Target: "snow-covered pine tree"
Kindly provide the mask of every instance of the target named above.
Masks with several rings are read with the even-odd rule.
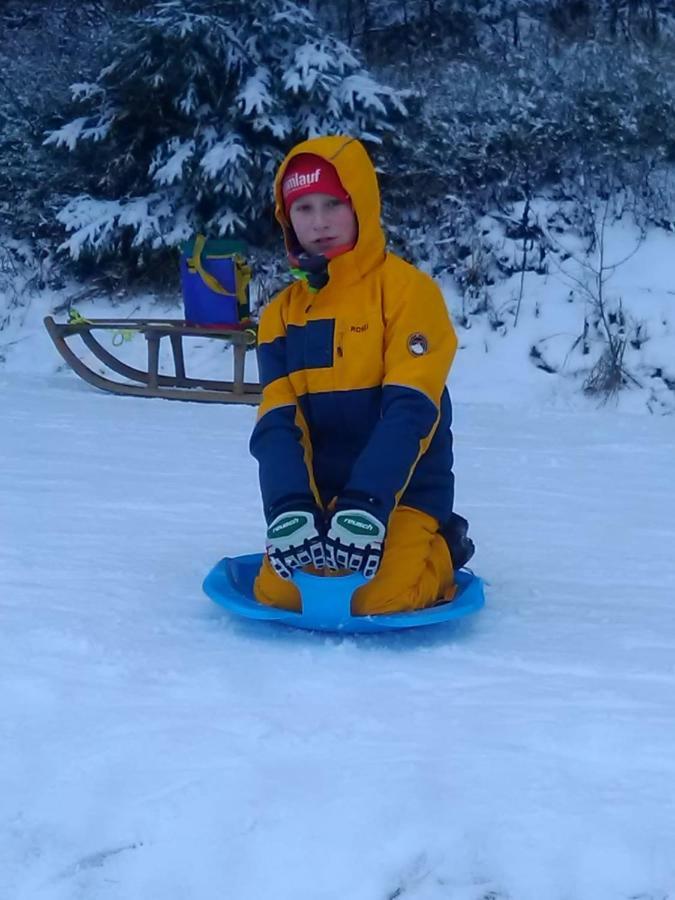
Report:
[[[175,246],[197,229],[212,235],[238,234],[260,242],[271,227],[270,203],[273,174],[285,151],[295,142],[314,135],[347,132],[377,144],[394,131],[393,121],[405,113],[403,93],[374,80],[351,49],[325,31],[309,11],[288,0],[169,0],[127,20],[110,50],[111,59],[94,82],[72,85],[72,94],[80,114],[49,134],[45,142],[75,152],[86,189],[71,197],[58,214],[69,235],[63,246],[75,260],[84,255],[98,259],[119,254],[142,260],[148,251]]]

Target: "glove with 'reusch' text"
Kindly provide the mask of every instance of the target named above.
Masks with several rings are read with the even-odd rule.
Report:
[[[284,579],[290,579],[294,569],[312,565],[318,568],[324,567],[325,561],[323,538],[323,521],[319,511],[291,510],[276,516],[268,527],[266,537],[266,550],[271,564],[277,574]]]
[[[326,565],[332,569],[349,569],[363,574],[367,579],[371,579],[376,573],[381,563],[386,529],[385,525],[372,514],[360,508],[337,510],[331,518],[325,542]]]

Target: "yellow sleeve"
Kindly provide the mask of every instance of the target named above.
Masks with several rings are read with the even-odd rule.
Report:
[[[406,488],[418,461],[430,445],[441,416],[441,402],[450,368],[457,348],[457,339],[441,292],[432,279],[413,269],[415,276],[405,280],[399,287],[385,291],[383,303],[385,327],[384,352],[384,375],[380,418],[366,446],[354,465],[349,481],[338,502],[347,504],[351,500],[368,509],[385,523]]]

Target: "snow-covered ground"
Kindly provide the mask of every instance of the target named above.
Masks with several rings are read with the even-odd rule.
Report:
[[[72,375],[38,376],[0,375],[0,612],[0,897],[4,900],[288,900],[473,900],[507,896],[516,900],[590,900],[675,897],[675,564],[673,560],[675,419],[615,412],[456,402],[458,508],[469,516],[479,547],[475,567],[487,580],[487,608],[473,620],[420,633],[362,638],[320,636],[231,620],[200,593],[201,578],[218,557],[258,549],[264,537],[255,466],[246,449],[255,409],[118,398],[94,391]]]
[[[461,348],[449,382],[455,403],[457,508],[469,517],[478,547],[474,568],[487,580],[487,608],[472,620],[417,633],[361,638],[319,636],[233,620],[201,594],[201,580],[217,558],[261,549],[264,531],[255,468],[247,447],[256,409],[113,397],[91,389],[63,366],[40,323],[68,294],[42,294],[12,312],[0,336],[0,829],[0,900],[497,900],[675,900],[675,478],[675,416],[662,415],[675,394],[648,371],[673,366],[671,235],[657,231],[619,270],[610,286],[650,337],[628,361],[644,382],[602,408],[580,394],[584,363],[577,342],[588,307],[564,273],[526,277],[518,325],[513,322],[520,285],[517,277],[493,290],[494,310],[509,326],[495,329],[479,318],[460,331]],[[189,374],[222,375],[232,362],[220,341],[193,340],[188,353]],[[140,316],[151,308],[100,303],[76,304],[83,314]],[[534,343],[570,377],[544,373],[528,357]],[[138,336],[115,351],[141,365],[146,344]],[[635,236],[617,233],[610,250],[620,260]],[[447,299],[457,318],[461,302],[448,284]],[[178,306],[151,314],[181,316]]]

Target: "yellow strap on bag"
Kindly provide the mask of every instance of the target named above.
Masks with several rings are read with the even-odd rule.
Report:
[[[188,266],[194,269],[200,276],[205,283],[216,293],[226,296],[236,296],[240,303],[238,294],[230,292],[212,275],[204,269],[201,259],[202,252],[206,243],[206,237],[200,234],[195,237],[193,252],[193,256],[188,261]]]
[[[244,318],[248,317],[248,300],[247,289],[252,277],[252,271],[250,267],[241,256],[235,254],[234,259],[236,273],[235,278],[237,301],[241,313],[240,318]]]
[[[217,278],[205,270],[202,261],[202,253],[207,241],[206,237],[201,233],[195,236],[193,255],[187,260],[188,268],[192,271],[196,271],[208,287],[216,293],[223,296],[236,297],[239,310],[240,321],[249,317],[247,289],[252,277],[252,269],[238,253],[231,254],[235,268],[235,293],[230,292],[219,282]]]

